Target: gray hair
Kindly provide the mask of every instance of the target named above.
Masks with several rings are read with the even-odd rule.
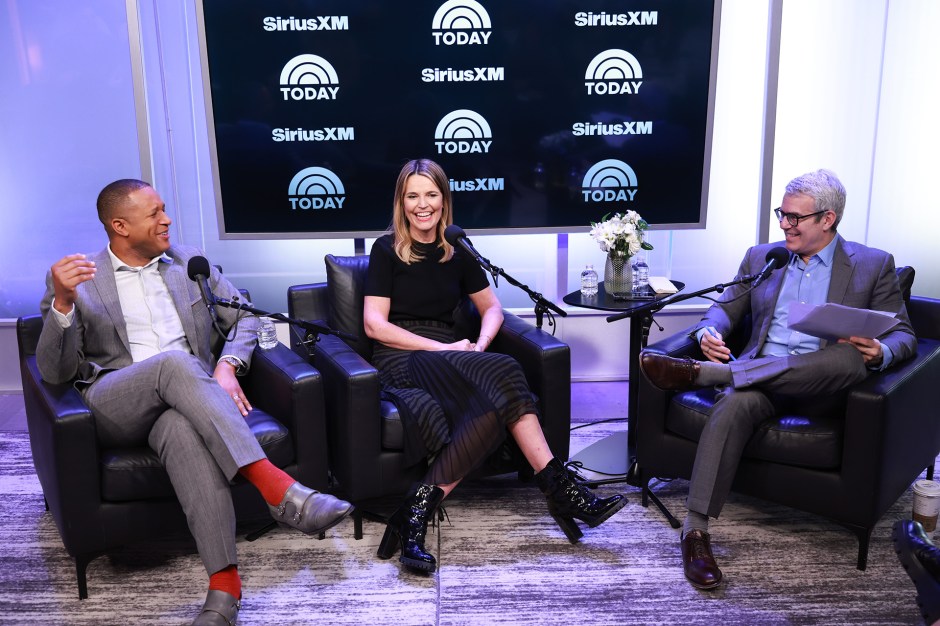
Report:
[[[804,195],[814,198],[815,211],[832,211],[836,217],[833,226],[834,231],[842,219],[846,198],[845,188],[834,172],[826,169],[820,169],[814,172],[807,173],[791,180],[786,187],[785,196]],[[821,215],[816,217],[817,222],[821,219]]]

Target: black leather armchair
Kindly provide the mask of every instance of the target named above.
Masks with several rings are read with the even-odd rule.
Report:
[[[765,421],[747,445],[734,482],[733,490],[826,517],[854,531],[859,541],[857,568],[865,570],[872,529],[884,513],[927,466],[930,475],[940,448],[940,425],[933,395],[940,377],[940,300],[909,296],[914,270],[899,267],[909,314],[918,339],[917,357],[872,376],[849,390],[844,412],[817,417],[784,415]],[[644,377],[638,375],[637,461],[644,485],[654,478],[690,478],[697,444],[714,399],[713,388],[676,393],[659,390]],[[647,348],[661,354],[705,359],[696,343],[689,335],[688,329]],[[725,340],[732,346],[749,332],[746,328]]]
[[[392,403],[380,399],[380,385],[377,371],[369,362],[372,352],[372,340],[365,335],[363,324],[364,283],[369,260],[368,256],[344,257],[326,255],[327,282],[292,286],[287,293],[290,317],[319,321],[359,338],[349,344],[333,336],[322,336],[314,351],[312,362],[323,375],[328,416],[327,424],[331,469],[344,495],[360,505],[355,514],[357,539],[361,536],[362,501],[388,496],[402,496],[412,482],[421,478],[427,469],[423,465],[408,467],[404,465],[402,425],[396,408]],[[538,396],[543,430],[553,453],[560,459],[568,458],[570,430],[570,351],[568,345],[506,311],[503,326],[492,344],[491,350],[511,355],[520,362],[532,391]],[[483,475],[519,471],[524,477],[531,472],[514,443],[509,440],[480,470]],[[461,306],[456,317],[459,336],[475,338],[479,328],[479,316],[468,299]]]
[[[51,385],[42,380],[36,364],[35,351],[42,325],[40,315],[19,318],[17,328],[20,365],[32,456],[48,509],[52,514],[68,553],[75,558],[80,599],[87,598],[86,568],[92,559],[118,547],[187,528],[185,517],[159,458],[149,447],[104,449],[97,442],[94,416],[71,384]],[[327,487],[328,477],[322,381],[318,372],[284,345],[268,350],[256,349],[249,373],[240,381],[255,410],[246,419],[271,461],[305,484],[321,491]],[[242,518],[267,516],[267,508],[259,493],[246,482],[239,480],[232,488],[237,514]]]

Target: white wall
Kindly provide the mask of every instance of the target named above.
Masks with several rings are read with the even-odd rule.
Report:
[[[917,272],[914,285],[914,292],[940,298],[940,199],[935,186],[940,168],[940,125],[937,112],[940,108],[940,84],[937,79],[936,63],[940,56],[940,39],[937,29],[940,24],[940,4],[934,0],[890,1],[886,24],[884,65],[886,69],[882,74],[878,122],[872,171],[867,241],[872,245],[893,252],[899,264],[915,266]]]

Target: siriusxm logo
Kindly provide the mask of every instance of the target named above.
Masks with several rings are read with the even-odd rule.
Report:
[[[262,20],[263,28],[267,32],[280,31],[328,31],[349,30],[349,20],[348,16],[319,16],[311,18],[296,18],[292,16],[287,18],[277,17],[266,17]]]
[[[658,19],[658,11],[641,11],[616,14],[603,12],[598,13],[588,12],[579,12],[575,14],[575,25],[579,27],[618,26],[638,26],[657,25]]]
[[[299,128],[294,129],[284,128],[276,128],[272,130],[272,140],[276,142],[314,142],[337,141],[353,141],[355,137],[354,127],[327,127],[322,129],[310,130]]]
[[[300,209],[304,210],[315,209],[341,209],[345,201],[345,191],[343,183],[338,176],[328,169],[320,167],[309,167],[298,172],[289,183],[288,198],[292,210]]]
[[[466,109],[453,111],[442,118],[435,131],[435,144],[439,154],[460,154],[487,153],[492,143],[492,132],[486,119],[476,112]]]
[[[607,159],[597,163],[588,170],[583,179],[582,186],[582,193],[584,202],[598,202],[633,201],[637,190],[637,180],[636,175],[632,168],[624,162],[616,159]]]
[[[612,136],[642,134],[653,134],[653,121],[622,121],[624,122],[605,124],[607,123],[579,122],[572,125],[572,134],[575,136]]]
[[[304,54],[295,57],[288,62],[281,71],[280,77],[281,91],[285,100],[335,100],[339,90],[339,79],[334,67],[326,60],[319,56],[311,54]]]
[[[462,191],[502,191],[505,187],[505,182],[503,178],[476,178],[476,179],[464,181],[459,181],[452,179],[449,180],[450,189],[455,192]]]
[[[474,0],[449,0],[439,7],[432,20],[432,35],[436,45],[486,45],[491,34],[491,24],[489,14],[483,6]]]
[[[503,67],[479,67],[471,69],[455,70],[451,68],[444,70],[437,68],[426,68],[421,71],[422,82],[486,82],[503,81],[505,78],[505,72]]]
[[[634,94],[638,92],[642,83],[642,70],[638,61],[633,55],[626,51],[618,49],[609,49],[599,54],[589,63],[585,75],[585,83],[588,95],[606,95]]]

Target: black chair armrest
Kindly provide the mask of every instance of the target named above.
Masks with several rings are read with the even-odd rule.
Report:
[[[676,357],[688,356],[695,359],[704,359],[699,346],[690,334],[693,327],[690,327],[680,332],[672,335],[646,347],[649,351]]]
[[[21,360],[23,389],[32,457],[48,506],[59,526],[69,519],[93,519],[98,505],[101,501],[99,460],[100,450],[97,442],[95,419],[77,391],[69,384],[49,384],[42,380],[33,355]],[[75,554],[73,546],[65,544],[71,554]],[[70,533],[61,533],[65,542]]]
[[[381,441],[382,420],[380,410],[380,383],[377,370],[343,340],[331,335],[321,336],[314,351],[313,363],[323,376],[326,406],[329,417],[327,423],[327,434],[330,451],[344,451],[343,455],[333,455],[332,466],[341,483],[362,484],[354,477],[375,475],[375,466],[382,448]]]
[[[917,337],[940,340],[940,300],[924,297],[916,296],[912,296],[906,305],[911,323]]]
[[[298,471],[297,479],[310,487],[323,490],[327,487],[328,475],[323,381],[318,370],[281,343],[269,350],[255,349],[250,369],[241,382],[250,403],[263,410],[283,424],[290,430],[294,441]]]
[[[504,321],[491,346],[490,350],[511,356],[520,363],[532,391],[539,399],[543,431],[554,455],[563,461],[568,458],[570,442],[570,414],[571,400],[570,389],[571,371],[569,346],[549,333],[537,328],[514,314],[504,311]]]
[[[940,340],[918,339],[918,354],[904,363],[875,374],[850,390],[847,401],[843,456],[843,474],[864,485],[882,485],[887,493],[897,493],[904,490],[910,477],[934,460],[940,448],[940,426],[933,400],[936,385],[940,377]]]

